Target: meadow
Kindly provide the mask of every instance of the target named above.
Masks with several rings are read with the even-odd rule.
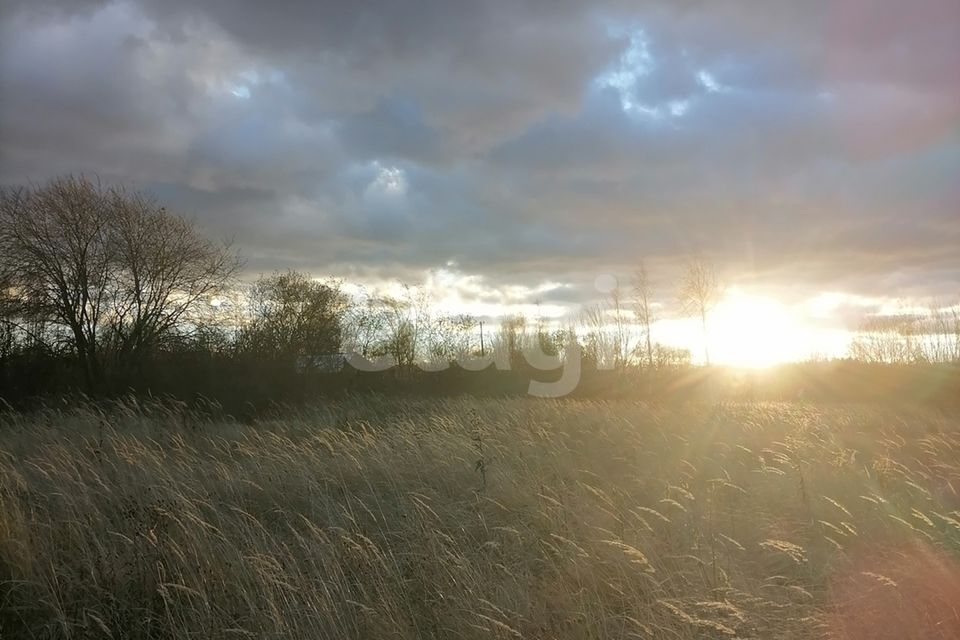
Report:
[[[960,638],[960,413],[930,407],[750,402],[655,405],[626,400],[398,399],[370,395],[297,408],[283,408],[244,424],[211,406],[198,409],[170,401],[89,402],[0,414],[0,638],[828,638]]]

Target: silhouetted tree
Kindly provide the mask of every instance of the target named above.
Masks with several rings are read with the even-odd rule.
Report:
[[[453,315],[443,315],[436,318],[431,324],[428,341],[429,345],[429,357],[439,363],[447,363],[452,362],[461,357],[474,355],[475,347],[475,332],[478,326],[478,319],[468,314],[455,314]]]
[[[931,305],[930,316],[928,323],[928,332],[932,337],[928,344],[932,360],[943,362],[960,362],[960,303],[947,306],[942,304],[935,303]]]
[[[618,283],[609,293],[609,312],[612,318],[614,335],[614,367],[620,369],[626,365],[634,349],[632,345],[632,327],[628,320],[624,294]]]
[[[335,282],[320,282],[301,272],[288,271],[259,278],[250,290],[251,321],[239,331],[237,346],[241,352],[262,357],[295,360],[303,356],[309,369],[310,357],[340,352],[342,328],[348,301]]]
[[[848,354],[852,359],[874,363],[894,363],[898,364],[923,362],[938,363],[960,362],[960,305],[949,305],[932,301],[925,312],[914,305],[914,311],[907,313],[868,316],[860,325],[849,347]]]
[[[700,318],[703,335],[705,364],[710,365],[708,322],[708,315],[719,300],[721,292],[720,284],[713,267],[710,263],[701,258],[696,258],[689,263],[683,276],[679,293],[680,302],[685,313]]]
[[[652,348],[654,367],[658,369],[671,368],[677,368],[689,366],[691,362],[691,355],[689,349],[668,346],[660,343],[654,343]]]
[[[24,315],[40,318],[65,328],[89,388],[96,388],[103,381],[106,367],[112,363],[122,368],[135,364],[177,330],[193,311],[226,286],[239,264],[229,246],[215,244],[202,236],[191,222],[171,214],[141,194],[105,188],[85,178],[65,177],[38,188],[24,187],[5,189],[0,194],[0,257]]]
[[[618,336],[616,328],[611,322],[608,307],[604,301],[584,308],[581,312],[579,318],[579,323],[583,333],[584,356],[598,368],[603,369],[614,369],[618,363]]]
[[[202,325],[213,297],[223,292],[238,267],[238,261],[228,248],[213,243],[201,235],[191,222],[171,214],[140,194],[114,190],[110,196],[112,207],[109,223],[115,244],[114,262],[110,265],[105,338],[112,353],[123,362],[135,362],[173,337],[189,326],[190,331]]]
[[[352,299],[345,314],[342,328],[343,346],[345,350],[357,353],[365,358],[369,358],[380,353],[379,344],[383,337],[386,324],[385,310],[376,297],[369,294],[365,289],[361,288],[360,293]]]
[[[635,352],[636,327],[629,316],[628,303],[622,289],[617,285],[610,290],[605,299],[596,304],[584,308],[580,315],[580,324],[585,333],[585,351],[599,369],[618,369],[626,366]]]
[[[9,268],[0,264],[0,363],[5,363],[15,349],[15,313],[16,297]]]
[[[540,310],[540,303],[538,300],[537,305],[536,336],[536,346],[539,352],[547,356],[559,356],[565,344],[565,332],[561,330],[550,331],[544,318]]]
[[[379,348],[380,353],[391,356],[402,369],[411,367],[421,354],[427,338],[430,321],[430,311],[426,293],[419,288],[405,285],[403,297],[385,296],[378,301],[384,311],[384,336]]]
[[[653,300],[653,287],[644,262],[641,261],[634,275],[632,284],[633,290],[634,313],[642,335],[642,342],[640,346],[644,351],[646,365],[650,368],[654,368],[654,357],[651,328],[654,321]]]
[[[924,354],[917,341],[915,327],[918,322],[918,317],[905,315],[892,315],[870,317],[862,323],[849,348],[849,354],[853,359],[872,363],[904,363],[919,362],[925,360]]]
[[[497,357],[497,362],[509,363],[511,368],[522,366],[525,361],[523,353],[527,345],[529,338],[527,333],[528,325],[526,317],[519,313],[512,315],[508,315],[501,318],[498,332],[494,335],[493,350]]]

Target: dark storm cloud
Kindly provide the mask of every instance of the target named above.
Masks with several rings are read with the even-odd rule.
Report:
[[[84,173],[152,191],[166,203],[196,217],[213,234],[234,237],[254,270],[293,267],[351,275],[409,277],[451,261],[491,283],[565,281],[574,285],[550,294],[564,300],[588,290],[599,272],[628,273],[641,255],[667,272],[693,251],[711,255],[725,272],[743,281],[794,286],[798,292],[849,289],[869,294],[953,295],[960,276],[958,211],[960,8],[953,0],[753,4],[745,1],[615,2],[192,2],[143,0],[138,2],[5,2],[0,17],[0,171],[4,182],[41,181],[55,174]]]

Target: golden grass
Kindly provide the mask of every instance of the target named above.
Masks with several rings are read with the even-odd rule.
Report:
[[[424,401],[370,397],[281,413],[252,425],[198,415],[174,404],[122,402],[104,411],[88,405],[1,416],[0,427],[0,638],[960,638],[960,418],[927,410],[759,403],[658,408],[630,402],[453,399]]]

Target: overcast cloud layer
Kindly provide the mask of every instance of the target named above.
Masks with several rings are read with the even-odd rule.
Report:
[[[692,251],[709,255],[729,277],[807,296],[824,290],[890,296],[957,295],[960,272],[960,6],[956,0],[803,2],[738,0],[635,2],[297,2],[146,0],[139,2],[3,2],[0,31],[0,174],[4,183],[39,182],[57,174],[84,173],[150,191],[166,205],[196,218],[212,234],[234,237],[254,271],[291,267],[352,277],[405,277],[448,264],[491,283],[590,282],[601,272],[627,273],[639,257],[665,270]]]

